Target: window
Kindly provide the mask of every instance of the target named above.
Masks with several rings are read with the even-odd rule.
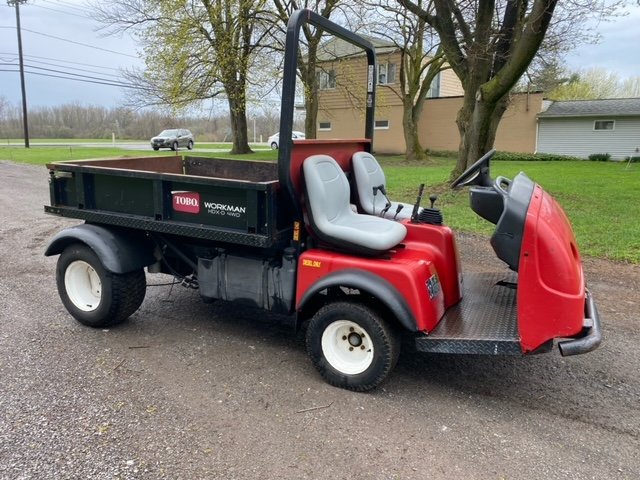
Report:
[[[318,81],[319,89],[322,90],[332,89],[336,88],[336,76],[334,70],[327,71],[320,71],[318,74]]]
[[[330,131],[331,129],[331,122],[324,122],[320,121],[319,124],[318,130],[323,131]]]
[[[378,64],[378,84],[381,85],[393,84],[396,79],[396,64],[388,63]]]
[[[389,121],[387,120],[375,120],[374,128],[377,129],[389,129]]]
[[[594,123],[594,130],[598,131],[599,130],[606,130],[610,131],[614,130],[615,125],[615,121],[613,120],[596,120]]]
[[[434,78],[427,93],[427,98],[438,98],[440,95],[441,73],[440,71]]]

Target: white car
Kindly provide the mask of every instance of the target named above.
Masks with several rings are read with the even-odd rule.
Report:
[[[269,137],[267,142],[271,147],[274,150],[279,148],[279,132]],[[305,139],[305,133],[297,131],[292,131],[292,139]]]

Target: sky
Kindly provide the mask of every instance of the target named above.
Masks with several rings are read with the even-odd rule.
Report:
[[[91,19],[91,10],[85,0],[30,0],[20,8],[25,63],[29,71],[49,75],[66,76],[66,79],[47,77],[31,73],[26,75],[27,98],[29,106],[49,106],[75,102],[112,107],[122,104],[125,91],[119,87],[85,82],[123,82],[119,72],[120,68],[143,66],[135,41],[129,36],[104,36],[98,29],[100,25]],[[600,67],[616,73],[621,77],[640,76],[640,54],[637,49],[640,44],[640,7],[633,3],[629,15],[597,26],[603,38],[598,45],[584,45],[567,55],[567,67],[572,70]],[[6,71],[18,69],[15,9],[8,6],[4,0],[0,0],[0,94],[16,105],[21,101],[19,73]],[[71,72],[74,76],[59,72]]]

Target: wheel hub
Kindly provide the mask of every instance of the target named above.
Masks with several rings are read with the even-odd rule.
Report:
[[[349,320],[336,320],[325,328],[322,337],[322,348],[324,356],[331,366],[343,374],[347,374],[356,375],[364,372],[372,365],[374,350],[368,335],[364,329],[356,323]]]
[[[353,332],[349,334],[348,339],[349,344],[354,347],[358,347],[361,346],[362,342],[362,338],[360,334]]]

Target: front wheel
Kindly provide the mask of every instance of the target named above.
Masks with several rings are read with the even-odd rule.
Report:
[[[274,150],[278,149],[278,144],[276,142],[272,142],[271,145],[271,149]]]
[[[158,146],[154,146],[152,147],[154,151],[158,151],[159,149],[159,147]]]
[[[188,150],[192,150],[194,146],[194,142],[190,140],[187,145]]]
[[[395,365],[399,356],[400,344],[398,333],[373,310],[359,303],[347,302],[337,302],[325,306],[318,311],[309,323],[306,340],[308,353],[315,367],[329,384],[354,391],[367,391],[375,388],[385,381]]]
[[[178,142],[176,141],[175,140],[172,144],[171,148],[173,151],[177,151],[178,149]]]
[[[56,271],[56,281],[59,294],[64,305],[71,315],[82,324],[92,327],[103,327],[117,324],[123,322],[139,308],[144,298],[146,290],[146,279],[143,269],[123,274],[114,274],[105,269],[98,257],[92,249],[83,244],[72,244],[63,251],[58,260]]]

